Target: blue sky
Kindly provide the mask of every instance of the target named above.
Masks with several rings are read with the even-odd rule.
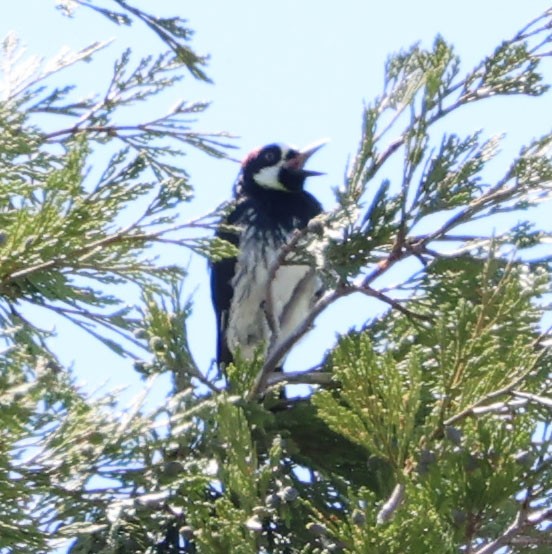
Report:
[[[332,187],[341,184],[349,156],[353,157],[359,137],[363,105],[381,92],[384,64],[389,54],[419,41],[428,47],[438,33],[455,45],[465,73],[504,38],[512,36],[520,27],[550,7],[550,0],[519,1],[499,0],[448,2],[432,0],[381,2],[344,0],[335,3],[316,0],[261,2],[250,0],[186,2],[161,0],[137,4],[165,15],[179,15],[187,19],[196,33],[192,44],[197,51],[211,55],[207,71],[215,84],[198,83],[187,77],[170,94],[127,114],[141,120],[157,115],[180,98],[212,100],[211,109],[199,116],[194,130],[230,132],[235,137],[237,159],[256,146],[280,140],[301,146],[325,136],[331,140],[311,161],[310,167],[327,173],[308,186],[329,209],[333,203]],[[0,37],[13,30],[32,54],[48,57],[65,45],[78,50],[97,40],[116,39],[92,63],[76,66],[60,77],[76,82],[82,94],[101,93],[107,85],[114,59],[129,45],[137,56],[161,50],[158,39],[137,23],[130,29],[117,27],[88,10],[78,9],[73,19],[64,18],[54,7],[54,0],[21,0],[5,4],[0,22]],[[551,95],[535,99],[515,98],[500,99],[467,109],[451,120],[447,129],[463,133],[483,128],[488,136],[507,132],[503,153],[504,163],[525,142],[550,130],[552,107]],[[65,362],[72,363],[79,380],[90,389],[107,378],[112,386],[131,384],[131,392],[140,386],[128,361],[117,359],[82,334],[56,322],[59,337],[56,343]],[[234,162],[217,160],[192,151],[181,163],[187,168],[196,187],[196,200],[182,209],[190,217],[207,212],[229,196],[239,167]],[[322,317],[317,330],[288,360],[290,370],[313,366],[333,342],[335,334],[369,318],[375,306],[365,299],[351,298]],[[211,310],[205,260],[192,260],[187,291],[194,296],[195,311],[189,330],[193,350],[202,368],[206,368],[214,355],[214,322]],[[188,253],[181,252],[183,266],[190,262]],[[548,82],[552,75],[548,65]]]

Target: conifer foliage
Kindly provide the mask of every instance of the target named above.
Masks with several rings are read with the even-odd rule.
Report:
[[[76,99],[72,85],[55,86],[69,66],[85,61],[110,45],[98,43],[76,53],[64,53],[45,64],[22,58],[17,38],[10,34],[2,43],[3,92],[0,109],[0,321],[3,345],[0,361],[0,551],[45,553],[61,547],[72,553],[438,553],[549,552],[552,544],[552,432],[551,355],[545,326],[550,280],[550,235],[530,221],[552,194],[552,132],[531,142],[492,179],[486,170],[503,140],[476,129],[464,136],[447,125],[449,115],[501,96],[549,94],[540,72],[552,52],[552,10],[536,18],[466,73],[451,45],[439,36],[428,50],[417,45],[388,58],[384,92],[364,109],[359,148],[336,195],[336,207],[294,235],[275,264],[284,264],[288,256],[305,256],[323,275],[326,290],[294,335],[254,362],[238,361],[222,375],[196,366],[185,331],[191,307],[181,297],[185,268],[157,261],[154,246],[165,243],[212,259],[232,255],[233,247],[211,236],[224,207],[188,222],[179,218],[178,207],[194,200],[182,152],[195,147],[215,157],[225,156],[226,137],[194,131],[190,120],[208,106],[184,101],[156,120],[121,123],[120,113],[169,89],[184,76],[206,81],[205,59],[193,52],[186,20],[158,17],[122,0],[67,0],[61,8],[78,18],[96,11],[118,25],[140,25],[166,45],[166,54],[137,60],[129,49],[117,60],[98,97]],[[71,322],[120,355],[132,358],[145,386],[159,374],[170,373],[174,386],[170,398],[155,410],[144,408],[144,395],[128,407],[117,406],[115,393],[91,398],[76,386],[74,369],[63,367],[35,316],[46,312]],[[328,306],[351,294],[370,296],[382,306],[381,315],[312,355],[312,368],[301,373],[273,374],[274,368]],[[311,384],[311,394],[299,399],[277,394],[285,382]],[[402,266],[402,280],[390,286],[385,274]],[[389,177],[391,164],[401,168],[399,179]],[[504,229],[504,219],[518,223]]]

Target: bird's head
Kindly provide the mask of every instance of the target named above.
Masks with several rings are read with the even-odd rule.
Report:
[[[301,150],[279,143],[274,143],[252,151],[245,159],[242,164],[242,180],[241,185],[244,192],[253,193],[260,189],[293,193],[302,191],[306,178],[310,176],[322,175],[323,173],[305,169],[305,165],[310,156],[324,145],[326,141],[315,144]]]

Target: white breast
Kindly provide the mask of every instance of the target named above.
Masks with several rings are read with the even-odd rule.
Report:
[[[281,242],[261,240],[251,232],[245,233],[242,239],[233,282],[234,292],[229,315],[226,338],[229,349],[234,355],[238,352],[246,359],[251,359],[259,348],[261,355],[266,355],[267,348],[272,342],[275,347],[289,337],[307,316],[316,299],[317,292],[321,289],[321,282],[311,267],[306,265],[281,265],[269,284],[269,269],[275,262],[282,246]],[[272,318],[275,334],[273,338],[267,315],[267,299],[270,292],[272,296]]]

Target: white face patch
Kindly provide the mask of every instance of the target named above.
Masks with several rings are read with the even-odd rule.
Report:
[[[286,161],[286,157],[289,151],[293,149],[292,147],[281,143],[278,143],[282,156],[280,160],[274,165],[265,167],[256,173],[253,177],[254,181],[260,186],[267,189],[284,191],[288,191],[284,185],[278,180],[280,170]]]
[[[254,175],[254,181],[259,185],[263,187],[268,189],[285,191],[287,189],[279,182],[278,178],[279,172],[281,168],[281,163],[276,164],[278,165],[266,167],[262,169]]]

